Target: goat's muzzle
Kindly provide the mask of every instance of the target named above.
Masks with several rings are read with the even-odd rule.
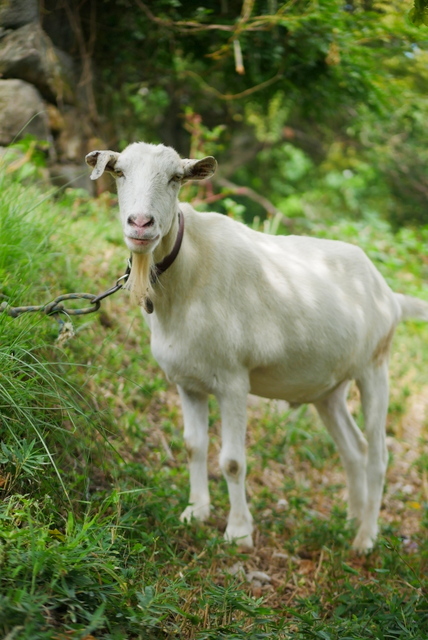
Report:
[[[154,216],[136,215],[130,215],[127,220],[127,224],[132,227],[143,229],[150,227],[154,225]]]

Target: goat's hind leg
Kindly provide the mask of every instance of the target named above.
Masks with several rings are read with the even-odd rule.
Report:
[[[210,501],[208,485],[207,457],[208,445],[208,396],[187,392],[183,388],[178,387],[182,405],[184,422],[184,438],[189,460],[190,490],[189,504],[180,516],[181,522],[189,522],[192,518],[203,521],[209,517],[210,509]]]
[[[349,382],[345,381],[328,396],[315,404],[319,414],[337,447],[346,473],[348,492],[348,519],[355,519],[358,524],[362,523],[366,509],[367,493],[366,467],[367,463],[367,443],[365,438],[349,412],[346,401],[349,386]]]
[[[360,552],[366,552],[372,548],[378,532],[378,521],[388,457],[386,445],[386,431],[385,427],[388,409],[389,395],[388,372],[387,360],[380,365],[372,364],[357,381],[360,392],[365,425],[365,430],[368,443],[367,486],[367,502],[362,521],[353,544],[354,548]]]

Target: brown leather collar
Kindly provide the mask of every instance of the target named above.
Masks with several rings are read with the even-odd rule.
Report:
[[[172,265],[176,258],[180,250],[183,238],[184,230],[184,216],[180,209],[178,214],[179,222],[179,226],[177,236],[173,247],[170,253],[161,261],[157,263],[152,267],[150,277],[152,284],[154,284],[157,278],[161,275]]]

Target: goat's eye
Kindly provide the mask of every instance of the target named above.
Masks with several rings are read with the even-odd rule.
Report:
[[[115,176],[119,178],[124,176],[124,175],[123,171],[119,170],[116,170],[115,172]]]
[[[174,174],[170,179],[170,181],[168,182],[175,184],[173,183],[177,183],[181,182],[182,178],[183,178],[183,174]]]

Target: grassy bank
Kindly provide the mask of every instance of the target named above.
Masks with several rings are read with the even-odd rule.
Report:
[[[136,309],[131,308],[126,292],[104,301],[101,312],[73,320],[76,337],[62,344],[57,342],[58,326],[54,319],[30,314],[14,319],[0,313],[0,636],[10,639],[171,638],[208,639],[261,638],[379,639],[422,640],[428,637],[427,446],[428,366],[427,327],[411,322],[398,329],[391,364],[391,408],[387,427],[391,458],[381,517],[381,537],[375,552],[361,559],[350,551],[352,536],[345,523],[344,478],[334,446],[310,407],[291,410],[280,403],[250,399],[248,455],[248,490],[256,523],[255,552],[246,555],[222,542],[228,502],[217,460],[219,449],[219,414],[214,400],[211,407],[210,481],[214,508],[208,524],[185,527],[177,519],[187,500],[186,456],[181,435],[181,418],[177,395],[151,359],[148,334]],[[62,293],[81,291],[96,293],[112,285],[125,268],[126,256],[112,198],[88,199],[81,191],[52,196],[30,183],[4,173],[2,183],[0,246],[1,293],[10,304],[44,304]],[[405,229],[394,235],[379,219],[310,226],[309,233],[355,242],[366,250],[395,290],[426,297],[428,229]],[[349,400],[359,420],[357,397],[354,389]]]

